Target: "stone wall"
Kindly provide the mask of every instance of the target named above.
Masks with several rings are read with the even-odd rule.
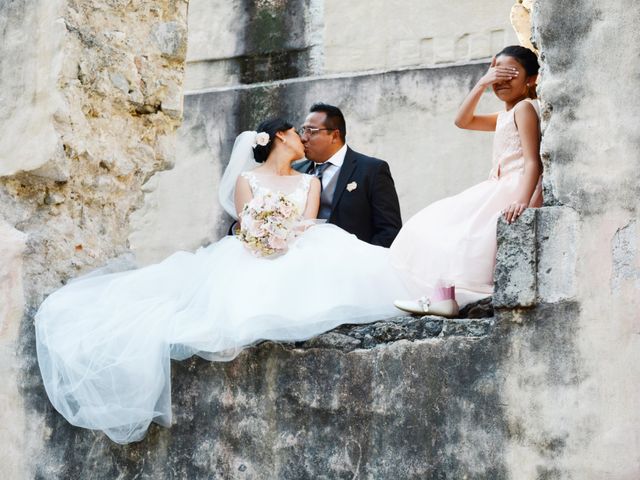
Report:
[[[510,23],[509,14],[514,0],[491,0],[480,3],[473,0],[446,2],[435,0],[417,0],[406,2],[373,1],[369,2],[345,2],[338,0],[328,0],[325,7],[324,54],[324,64],[327,72],[355,71],[370,69],[391,69],[419,65],[431,65],[454,62],[465,63],[471,60],[488,58],[507,45],[518,42]]]
[[[64,23],[60,18],[64,2],[53,0],[49,2],[23,1],[3,2],[0,26],[3,41],[0,45],[0,83],[2,87],[0,106],[0,122],[3,126],[3,133],[0,137],[0,175],[11,175],[23,170],[35,170],[54,158],[62,155],[62,146],[54,126],[54,114],[64,106],[63,94],[56,86],[63,67],[62,49],[66,30]]]
[[[32,2],[11,2],[0,15],[10,27],[5,31],[11,41],[2,44],[14,47],[3,60],[7,65],[15,64],[17,68],[2,70],[16,91],[22,91],[5,108],[3,137],[16,138],[44,135],[52,140],[24,144],[18,140],[19,148],[3,152],[2,164],[10,174],[0,177],[1,214],[7,222],[28,235],[28,254],[27,273],[30,277],[28,298],[35,302],[64,279],[125,251],[127,247],[128,216],[141,200],[141,186],[157,171],[173,161],[172,134],[181,121],[183,61],[186,50],[186,2],[151,5],[144,2],[109,2],[87,5],[81,2],[70,2],[53,13],[49,5],[41,9]],[[13,12],[20,7],[40,20],[43,36],[54,30],[57,52],[42,63],[41,58],[21,55],[20,40],[30,49],[29,36],[14,37]],[[23,73],[36,68],[57,78],[41,87],[47,91],[44,106],[49,106],[49,98],[57,98],[56,108],[48,118],[39,110],[38,91],[32,88],[33,77]],[[13,123],[13,117],[41,118],[28,126]],[[41,157],[36,164],[30,163],[33,156]]]
[[[187,58],[188,64],[185,80],[186,91],[222,86],[298,77],[322,73],[322,35],[325,0],[243,0],[230,2],[223,0],[191,0],[189,10],[189,45]]]
[[[517,0],[515,4],[512,7],[510,16],[512,25],[517,35],[520,44],[534,51],[539,52],[532,42],[532,12],[535,4],[535,0]]]
[[[506,427],[499,398],[500,372],[480,365],[493,365],[503,354],[502,333],[490,320],[446,321],[434,317],[421,320],[404,319],[327,334],[296,348],[268,343],[244,353],[230,364],[208,362],[196,359],[173,364],[174,427],[168,429],[152,426],[144,442],[123,447],[113,444],[104,436],[71,427],[59,416],[47,411],[48,424],[54,433],[43,455],[50,463],[37,462],[37,474],[47,478],[86,477],[98,478],[261,479],[377,479],[468,478],[505,479],[504,445]],[[368,348],[354,348],[358,335],[371,339]]]
[[[38,377],[24,377],[34,363],[32,315],[42,298],[67,280],[128,252],[129,214],[142,203],[142,186],[157,171],[165,168],[173,162],[173,134],[182,117],[182,85],[186,47],[187,1],[161,1],[157,2],[109,0],[93,2],[20,0],[0,3],[0,78],[4,100],[0,104],[0,241],[0,357],[4,382],[0,385],[2,443],[0,458],[6,478],[28,478],[33,475],[32,464],[50,433],[42,422],[42,414],[29,408],[28,388]]]
[[[640,398],[640,324],[638,294],[640,274],[639,234],[638,230],[640,133],[632,126],[640,103],[636,94],[640,64],[624,60],[640,56],[640,35],[636,27],[640,14],[640,5],[583,0],[572,3],[570,16],[564,3],[537,1],[534,9],[535,37],[544,59],[540,92],[547,105],[547,121],[543,139],[546,202],[559,212],[555,221],[536,224],[538,249],[552,253],[551,260],[538,265],[538,290],[553,307],[543,315],[569,332],[560,351],[546,359],[540,357],[550,333],[542,331],[539,339],[512,341],[513,371],[507,390],[508,415],[514,422],[510,448],[512,478],[634,479],[640,477],[639,411],[635,406]],[[535,329],[542,316],[534,311],[516,309],[506,312],[506,317]],[[570,314],[565,308],[571,303],[578,307]],[[565,245],[553,253],[552,245]],[[555,366],[554,355],[563,360]]]
[[[200,194],[193,203],[215,202],[215,184],[235,134],[272,109],[294,116],[314,97],[331,88],[353,116],[353,142],[364,150],[389,158],[395,171],[401,171],[399,160],[424,130],[440,132],[436,119],[449,115],[460,93],[486,66],[477,64],[286,81],[196,93],[185,98],[185,118],[174,152],[172,134],[180,122],[186,2],[43,2],[23,0],[0,5],[2,81],[15,94],[1,106],[0,117],[7,147],[0,162],[0,374],[0,458],[6,478],[252,478],[414,478],[635,480],[640,477],[639,409],[640,387],[639,303],[638,154],[640,143],[634,115],[640,106],[633,79],[638,78],[639,33],[640,6],[575,0],[568,16],[565,2],[535,2],[533,35],[544,60],[541,89],[544,105],[545,208],[527,211],[514,225],[500,224],[494,317],[478,319],[397,318],[362,327],[343,327],[300,345],[261,344],[228,363],[210,363],[194,359],[173,364],[174,427],[152,427],[144,441],[124,447],[111,443],[102,434],[72,427],[52,409],[43,389],[35,359],[32,316],[42,297],[67,279],[128,252],[128,242],[151,258],[167,246],[159,242],[145,246],[143,232],[155,225],[187,227],[187,247],[213,239],[225,223],[213,206],[187,212],[185,205],[157,192],[181,183]],[[399,126],[383,142],[375,139],[381,124],[393,123],[395,107],[411,119],[408,141]],[[34,35],[20,35],[19,25],[29,26]],[[363,101],[351,91],[376,99],[375,103]],[[166,211],[170,222],[163,224],[157,211]],[[153,174],[174,163],[176,170]],[[407,183],[401,191],[417,190]]]
[[[375,70],[385,70],[487,59],[505,45],[518,43],[508,16],[514,0],[484,0],[480,6],[475,0],[448,2],[436,0],[418,0],[391,2],[379,0],[347,2],[340,0],[247,0],[228,2],[221,0],[191,0],[189,16],[190,33],[185,88],[190,91],[259,81]]]

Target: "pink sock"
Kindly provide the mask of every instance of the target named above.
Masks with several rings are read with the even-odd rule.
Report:
[[[447,300],[455,300],[455,285],[448,285],[446,286],[438,286],[434,288],[431,297],[431,301],[435,303],[436,302]]]

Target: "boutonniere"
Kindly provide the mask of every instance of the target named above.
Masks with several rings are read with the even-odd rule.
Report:
[[[357,183],[354,181],[348,184],[347,183],[346,189],[349,193],[350,192],[354,191],[357,187]]]

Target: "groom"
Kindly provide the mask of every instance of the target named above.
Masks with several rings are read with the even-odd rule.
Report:
[[[301,139],[305,149],[306,160],[294,165],[295,170],[315,175],[320,179],[322,186],[320,206],[318,218],[325,219],[350,233],[355,234],[359,239],[374,245],[389,247],[395,238],[402,224],[398,198],[388,164],[382,160],[366,156],[354,151],[346,145],[346,125],[344,117],[340,109],[334,106],[321,103],[313,104],[300,131]]]

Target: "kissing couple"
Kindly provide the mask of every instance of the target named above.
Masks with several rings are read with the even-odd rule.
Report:
[[[457,315],[456,295],[462,303],[492,294],[497,222],[501,215],[513,223],[526,208],[540,205],[539,113],[534,91],[539,64],[534,53],[517,45],[501,51],[461,105],[455,124],[462,128],[495,131],[493,167],[489,179],[453,197],[445,198],[425,208],[402,226],[398,198],[387,162],[357,153],[347,146],[345,118],[337,107],[323,104],[314,105],[298,133],[285,119],[266,119],[255,131],[239,134],[219,188],[220,203],[239,223],[238,233],[194,252],[177,252],[160,263],[135,270],[76,279],[50,295],[42,304],[35,318],[38,359],[47,394],[56,409],[73,425],[104,431],[114,442],[127,443],[142,439],[152,421],[169,427],[171,419],[170,386],[170,360],[197,355],[213,361],[233,360],[241,350],[262,340],[301,341],[345,323],[365,323],[398,314],[396,307],[420,314]],[[478,100],[489,86],[504,104],[505,110],[489,115],[475,115]]]

